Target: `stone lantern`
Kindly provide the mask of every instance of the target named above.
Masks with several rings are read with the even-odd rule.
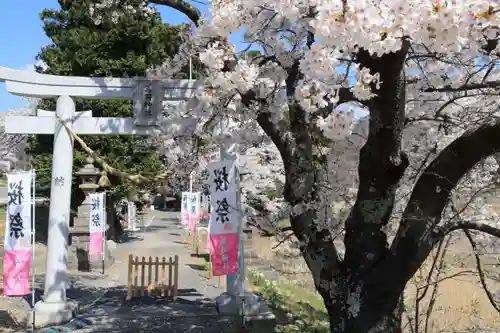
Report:
[[[79,187],[85,195],[85,199],[80,207],[79,206],[78,216],[80,216],[80,208],[85,208],[82,204],[89,204],[89,194],[96,192],[99,187],[97,183],[101,173],[99,169],[94,166],[94,160],[91,158],[87,158],[85,166],[74,174],[79,177],[81,181]],[[89,211],[84,212],[88,215]]]
[[[85,199],[77,209],[77,216],[73,218],[73,225],[70,229],[70,249],[68,257],[68,266],[72,268],[76,268],[81,271],[103,270],[103,264],[102,258],[89,258],[88,251],[90,236],[89,224],[90,212],[90,203],[89,194],[96,192],[99,187],[98,180],[101,174],[100,170],[94,166],[92,158],[87,158],[85,166],[75,173],[81,180],[79,187],[85,195]],[[105,242],[104,250],[105,254],[104,266],[109,266],[114,261],[109,252]],[[106,234],[109,229],[109,223],[106,224]]]

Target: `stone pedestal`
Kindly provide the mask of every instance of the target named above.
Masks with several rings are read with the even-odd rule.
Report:
[[[259,300],[257,296],[246,291],[243,298],[232,295],[228,293],[223,293],[216,298],[216,307],[219,314],[223,316],[229,316],[235,321],[241,321],[241,316],[243,307],[244,309],[246,332],[258,333],[265,332],[273,332],[276,326],[276,318],[275,316],[267,304],[260,300]],[[234,324],[239,324],[238,322]]]
[[[89,239],[90,241],[89,223],[90,203],[87,196],[85,200],[78,208],[78,214],[73,220],[73,227],[70,228],[70,234],[68,260],[68,268],[73,269],[77,269],[80,271],[102,271],[103,267],[103,256],[93,257],[88,256]],[[109,251],[106,240],[104,242],[104,268],[106,269],[114,263],[114,259]],[[106,236],[107,236],[109,229],[109,218],[106,227]]]
[[[35,304],[34,308],[35,314],[35,328],[40,328],[49,326],[58,325],[71,321],[76,315],[78,311],[78,306],[76,303],[69,301],[52,303],[41,300]],[[33,317],[32,311],[27,312],[26,322],[31,324]]]

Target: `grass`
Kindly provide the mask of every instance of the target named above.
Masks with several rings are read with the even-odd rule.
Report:
[[[299,285],[282,281],[278,283],[266,279],[264,275],[254,270],[250,269],[247,274],[247,279],[250,291],[256,294],[271,307],[277,319],[277,332],[282,333],[329,333],[328,316],[325,309],[324,304],[320,296]],[[210,263],[204,260],[196,265],[197,270],[209,271],[210,267]],[[202,245],[207,240],[200,236],[199,240]],[[287,221],[282,224],[286,225]]]
[[[320,297],[301,287],[291,283],[270,281],[266,279],[263,275],[255,271],[248,271],[247,278],[249,283],[250,291],[255,293],[270,306],[277,318],[277,332],[284,333],[300,332],[303,333],[325,333],[329,332],[328,317],[323,303]]]
[[[307,333],[330,333],[329,329],[328,316],[325,309],[324,304],[320,296],[309,289],[296,284],[283,281],[278,282],[267,280],[265,276],[255,270],[249,269],[247,275],[247,279],[250,291],[256,294],[270,306],[277,318],[277,332],[282,333],[290,333],[294,332]],[[210,267],[210,262],[204,261],[196,265],[199,270],[209,271]],[[284,227],[289,224],[288,220],[281,220],[278,227]],[[205,244],[207,240],[200,235],[200,244]]]

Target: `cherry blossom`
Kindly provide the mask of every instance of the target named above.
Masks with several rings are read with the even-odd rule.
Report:
[[[266,209],[278,211],[282,204],[289,207],[291,227],[330,315],[332,332],[400,332],[390,322],[407,282],[442,239],[452,232],[474,230],[470,242],[486,251],[498,247],[499,221],[495,204],[491,199],[498,183],[497,143],[486,137],[498,135],[500,78],[499,15],[497,2],[484,0],[452,1],[410,0],[306,0],[264,1],[221,0],[211,2],[207,17],[203,17],[186,3],[171,5],[167,1],[155,0],[150,2],[174,7],[194,19],[195,26],[186,37],[178,55],[151,71],[152,78],[171,77],[185,67],[190,57],[198,56],[206,68],[194,105],[186,107],[169,121],[190,123],[189,135],[199,138],[214,152],[217,144],[235,142],[242,157],[246,155],[258,181],[244,184],[243,191],[265,203]],[[243,30],[246,44],[261,53],[249,62],[230,41],[232,35]],[[260,153],[251,144],[270,152],[266,163],[257,162]],[[217,132],[220,122],[229,122],[222,132]],[[284,173],[278,172],[281,157]],[[283,187],[284,196],[275,196]],[[114,21],[111,11],[106,19]]]
[[[1,113],[0,120],[0,163],[2,166],[3,171],[8,171],[12,168],[15,168],[20,158],[18,157],[25,155],[24,149],[26,143],[27,135],[11,134],[5,134],[5,117],[13,115],[23,115],[27,116],[31,115],[35,115],[36,108],[38,101],[36,100],[28,100],[28,104],[25,108],[18,110],[11,110]]]

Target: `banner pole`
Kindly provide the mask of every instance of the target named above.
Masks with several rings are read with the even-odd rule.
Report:
[[[135,231],[135,220],[134,216],[135,212],[134,207],[135,209],[135,204],[132,202],[130,205],[130,220],[131,230],[134,231]]]
[[[134,231],[137,231],[137,208],[134,202],[133,207],[134,214],[133,217],[134,217],[133,222],[133,227]]]
[[[208,266],[209,270],[208,275],[208,279],[211,280],[212,278],[212,252],[210,248],[209,250],[209,256],[208,260],[209,258]],[[208,239],[208,234],[207,237]]]
[[[32,258],[31,262],[32,268],[32,293],[31,297],[32,313],[32,330],[34,333],[35,327],[35,312],[34,308],[35,304],[35,279],[36,273],[35,260],[36,250],[35,246],[36,236],[36,222],[35,224],[36,216],[36,184],[35,186],[36,180],[36,169],[32,169],[32,196],[31,201],[32,207],[32,219],[31,223],[32,229]]]
[[[104,220],[103,227],[103,233],[102,246],[101,244],[102,250],[102,273],[104,276],[105,272],[105,249],[106,237],[107,221],[106,196],[106,192],[102,192],[103,194],[103,216]]]
[[[129,200],[127,203],[127,230],[131,230],[131,220],[130,216],[131,212],[131,206]]]
[[[191,234],[192,220],[192,205],[193,205],[192,201],[193,197],[192,193],[193,187],[193,176],[194,170],[190,172],[189,177],[189,194],[188,217],[188,222],[189,234]],[[193,241],[193,248],[194,246],[194,239]],[[193,232],[194,234],[194,229]]]

